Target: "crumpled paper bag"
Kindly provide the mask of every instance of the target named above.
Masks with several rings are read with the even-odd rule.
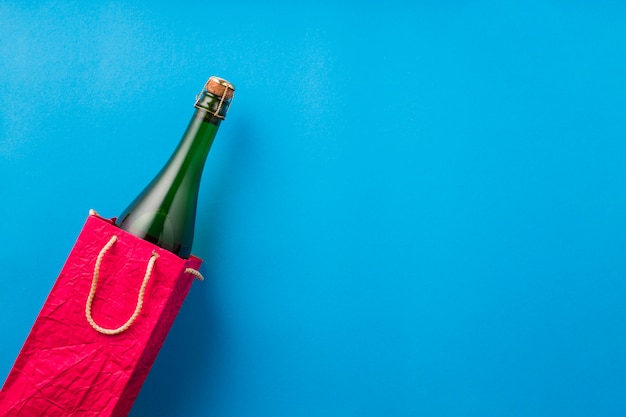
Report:
[[[92,212],[88,218],[15,363],[0,392],[0,417],[90,417],[127,416],[194,279],[193,272],[199,268],[202,261],[193,256],[186,260],[124,231]],[[97,330],[118,329],[134,317],[127,328],[116,334],[105,334]],[[139,292],[145,280],[144,291],[141,298]],[[94,274],[98,278],[94,286]],[[148,272],[149,262],[153,267]]]

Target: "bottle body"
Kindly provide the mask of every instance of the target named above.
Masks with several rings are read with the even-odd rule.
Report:
[[[197,108],[178,146],[160,172],[122,213],[116,222],[119,227],[141,238],[151,242],[184,258],[189,257],[193,240],[198,194],[202,172],[206,159],[230,100],[225,103],[224,96],[220,97],[207,91],[206,86],[196,102]],[[218,109],[214,113],[207,109]]]

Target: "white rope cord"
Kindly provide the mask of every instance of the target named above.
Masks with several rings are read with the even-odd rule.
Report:
[[[188,273],[194,275],[198,280],[203,281],[204,281],[204,278],[202,274],[197,270],[192,268],[186,268],[184,273]]]
[[[152,272],[155,262],[158,257],[157,253],[153,252],[147,266],[146,270],[139,292],[135,309],[128,321],[121,326],[115,329],[109,329],[99,326],[93,319],[91,310],[96,291],[101,263],[104,256],[107,252],[117,240],[117,236],[114,235],[102,249],[97,258],[94,270],[92,283],[85,310],[87,320],[92,327],[97,331],[106,335],[115,335],[123,332],[131,326],[140,314],[143,304],[143,300],[146,288]]]
[[[141,312],[145,291],[153,270],[155,261],[158,257],[157,253],[153,252],[151,257],[148,263],[144,277],[138,294],[137,303],[134,311],[130,318],[121,326],[115,329],[109,329],[99,326],[94,320],[92,316],[92,306],[96,291],[99,278],[100,266],[105,255],[117,240],[117,236],[114,235],[102,249],[97,257],[94,269],[93,277],[89,295],[86,304],[85,312],[87,320],[94,330],[106,335],[115,335],[123,332],[129,328],[135,321]],[[202,281],[205,279],[200,272],[193,268],[186,268],[184,272],[194,275],[198,279]]]

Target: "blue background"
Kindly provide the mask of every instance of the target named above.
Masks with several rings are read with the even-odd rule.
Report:
[[[227,2],[0,2],[0,167],[2,235],[0,261],[0,379],[4,380],[91,207],[108,217],[117,216],[165,162],[192,116],[194,99],[209,75],[221,75],[237,85],[236,97],[207,162],[200,194],[194,253],[204,258],[206,281],[194,285],[130,416],[624,416],[626,407],[626,4],[618,1],[553,1],[295,2]]]

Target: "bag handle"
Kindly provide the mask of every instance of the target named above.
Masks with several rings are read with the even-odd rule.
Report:
[[[145,291],[153,270],[156,259],[160,256],[154,251],[153,251],[147,266],[141,286],[138,294],[137,301],[134,312],[128,320],[121,326],[114,329],[110,329],[102,327],[96,323],[92,316],[92,306],[96,291],[99,278],[100,268],[104,256],[117,240],[117,236],[113,235],[109,241],[100,251],[96,260],[90,291],[86,304],[85,312],[87,320],[93,329],[105,335],[115,335],[123,332],[129,328],[135,321],[140,314],[143,304]],[[200,280],[205,280],[200,272],[192,268],[186,268],[184,273],[190,273]]]

